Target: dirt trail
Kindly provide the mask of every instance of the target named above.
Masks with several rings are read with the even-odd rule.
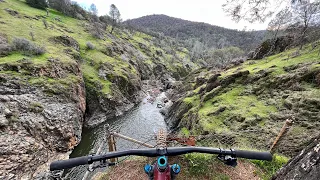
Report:
[[[223,177],[229,177],[230,180],[260,180],[256,172],[259,171],[252,163],[245,161],[238,160],[238,166],[234,168],[225,165],[221,163],[215,163],[214,167],[212,168],[212,172],[218,175],[214,177],[214,174],[194,175],[189,174],[186,169],[187,169],[188,165],[186,161],[176,158],[172,161],[176,162],[177,159],[179,163],[182,167],[182,172],[178,175],[177,180],[182,180],[187,179],[191,180],[202,179],[218,179],[222,175],[226,175]],[[113,168],[106,174],[100,173],[92,179],[97,180],[120,180],[124,179],[137,180],[149,180],[143,169],[144,165],[150,161],[144,160],[128,160]]]

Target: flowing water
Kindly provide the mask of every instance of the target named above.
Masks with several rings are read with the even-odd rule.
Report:
[[[70,156],[70,158],[80,156],[84,156],[95,153],[99,147],[101,143],[104,143],[102,154],[107,152],[108,147],[105,138],[105,124],[109,124],[111,132],[119,132],[119,133],[150,144],[155,144],[154,137],[155,133],[158,129],[162,128],[166,129],[166,125],[163,117],[159,112],[159,108],[156,107],[156,101],[152,104],[148,102],[146,97],[141,103],[123,116],[110,120],[105,123],[98,126],[94,128],[88,129],[84,129],[82,135],[82,139],[80,143],[74,150]],[[80,166],[67,171],[64,174],[65,179],[82,179],[86,171],[88,166]],[[116,138],[116,147],[118,151],[121,150],[137,148],[146,148],[119,138]],[[98,169],[90,173],[89,177],[91,177],[97,172],[102,169]]]

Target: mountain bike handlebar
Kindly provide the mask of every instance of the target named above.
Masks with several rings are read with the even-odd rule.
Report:
[[[245,151],[245,150],[222,149],[218,148],[198,147],[167,147],[169,148],[158,149],[154,148],[150,149],[135,149],[115,152],[111,152],[103,155],[96,155],[92,156],[92,155],[73,158],[66,160],[55,161],[50,164],[50,169],[51,171],[55,170],[59,170],[71,168],[76,166],[90,164],[96,161],[104,161],[107,159],[115,158],[125,156],[131,155],[151,157],[164,156],[175,156],[190,153],[204,153],[211,154],[226,155],[230,155],[234,157],[244,158],[248,159],[265,160],[272,161],[272,156],[270,152]]]

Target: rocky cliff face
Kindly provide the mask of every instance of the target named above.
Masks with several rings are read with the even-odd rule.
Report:
[[[0,162],[0,177],[6,179],[18,179],[23,178],[28,179],[32,179],[35,174],[32,173],[40,170],[42,164],[53,158],[60,153],[66,153],[80,142],[84,114],[86,107],[84,83],[82,79],[80,70],[77,64],[63,65],[56,61],[53,61],[41,66],[34,65],[31,61],[26,65],[1,64],[0,69],[6,73],[0,73],[0,127],[1,131],[0,138],[1,155]],[[43,84],[40,80],[49,79],[53,84],[47,83]],[[72,80],[68,76],[75,78],[75,82],[67,82]],[[64,78],[66,80],[65,84],[61,83]]]

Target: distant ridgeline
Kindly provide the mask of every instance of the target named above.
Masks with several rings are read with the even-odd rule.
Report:
[[[194,22],[172,17],[164,15],[150,15],[148,16],[144,16],[140,18],[125,21],[124,24],[137,28],[146,32],[153,32],[160,33],[164,35],[172,37],[182,41],[189,48],[187,49],[192,49],[194,45],[197,41],[201,42],[205,48],[216,48],[220,49],[226,47],[233,46],[238,47],[247,52],[256,47],[262,40],[266,31],[242,31],[234,30],[212,25],[206,23]]]

